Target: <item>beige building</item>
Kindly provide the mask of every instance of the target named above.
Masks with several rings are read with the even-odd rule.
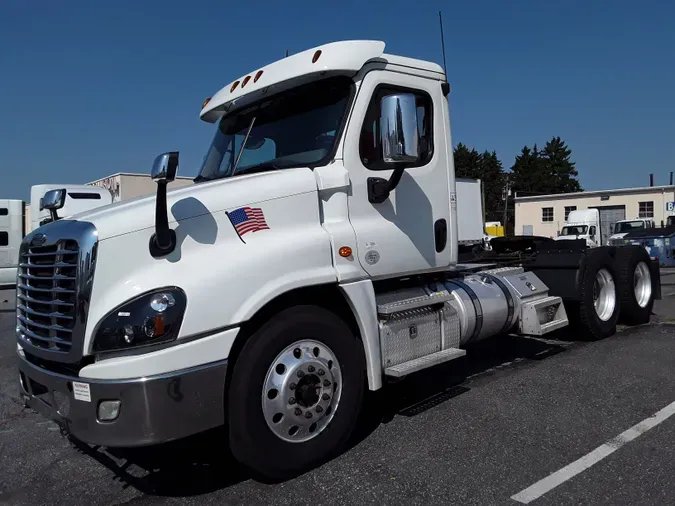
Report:
[[[156,184],[151,178],[149,174],[119,173],[86,184],[107,188],[113,196],[113,202],[119,201],[152,194],[156,192]],[[175,180],[169,184],[168,188],[173,189],[193,184],[193,178],[177,176]]]
[[[603,236],[612,230],[614,225],[618,220],[637,218],[653,218],[657,227],[666,222],[666,216],[675,215],[675,185],[619,189],[550,195],[515,197],[515,234],[555,237],[561,229],[570,211],[594,208],[599,208]]]

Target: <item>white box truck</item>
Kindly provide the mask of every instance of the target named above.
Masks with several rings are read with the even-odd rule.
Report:
[[[603,244],[602,230],[599,210],[595,208],[570,211],[567,219],[559,234],[555,239],[559,241],[574,240],[581,240],[585,241],[588,247],[596,247]]]
[[[383,41],[344,41],[313,48],[256,69],[233,80],[203,104],[200,117],[217,126],[195,185],[167,192],[179,164],[177,151],[158,156],[152,169],[158,194],[61,219],[27,235],[21,245],[16,330],[20,388],[27,404],[57,422],[73,437],[91,444],[128,447],[168,441],[226,424],[233,456],[260,475],[283,479],[327,460],[345,447],[357,421],[365,390],[379,390],[389,381],[463,357],[469,343],[507,333],[540,336],[573,323],[579,336],[595,340],[614,334],[619,319],[632,323],[648,321],[654,299],[660,295],[658,268],[640,247],[586,247],[584,241],[547,242],[505,266],[497,256],[484,266],[458,263],[458,220],[469,219],[458,212],[445,72],[438,64],[384,53]]]
[[[112,203],[112,197],[109,191],[105,189],[86,185],[40,184],[31,187],[31,198],[30,203],[20,200],[0,199],[0,288],[10,288],[16,286],[19,247],[22,240],[27,233],[51,221],[50,211],[41,207],[41,199],[48,190],[64,188],[68,191],[64,207],[58,212],[64,217]]]

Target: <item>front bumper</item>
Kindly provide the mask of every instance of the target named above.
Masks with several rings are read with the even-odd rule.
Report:
[[[177,439],[223,425],[224,421],[224,394],[227,360],[206,365],[151,377],[125,380],[93,380],[56,373],[37,366],[27,360],[23,354],[19,352],[19,371],[22,394],[28,406],[56,422],[68,433],[85,443],[113,447],[127,447],[148,445]],[[100,421],[98,417],[99,403],[105,400],[121,400],[119,414],[114,421]],[[80,399],[88,397],[82,395],[83,390],[89,393],[90,401],[75,399],[73,382],[78,383],[75,387]]]

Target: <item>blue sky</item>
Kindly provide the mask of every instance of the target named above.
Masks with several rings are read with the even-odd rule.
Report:
[[[49,182],[83,183],[117,172],[147,172],[156,153],[181,150],[180,175],[196,175],[215,128],[198,119],[201,102],[234,78],[283,56],[286,49],[296,52],[327,42],[343,39],[378,39],[387,42],[387,52],[441,62],[437,12],[443,8],[454,142],[496,151],[507,168],[524,144],[542,143],[558,134],[571,148],[585,189],[613,188],[648,184],[648,173],[655,172],[656,184],[667,184],[669,171],[675,170],[675,2],[586,1],[476,0],[470,2],[408,1],[275,2],[118,0],[114,2],[71,0],[65,2],[0,0],[0,198],[28,198],[30,185]]]

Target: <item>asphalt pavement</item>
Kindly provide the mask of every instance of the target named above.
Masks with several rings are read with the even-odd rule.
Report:
[[[0,503],[13,505],[58,504],[112,505],[117,504],[273,504],[277,505],[356,504],[445,504],[480,505],[529,503],[539,505],[590,504],[670,505],[675,494],[675,406],[675,324],[675,295],[656,302],[654,324],[622,330],[613,337],[599,342],[577,342],[564,335],[556,339],[499,338],[470,349],[466,357],[410,377],[371,396],[351,448],[336,459],[291,481],[269,485],[252,479],[230,458],[222,431],[214,431],[181,441],[144,449],[112,450],[87,446],[62,437],[57,426],[24,407],[17,392],[12,312],[0,312]],[[675,292],[675,273],[665,272],[663,293]]]

